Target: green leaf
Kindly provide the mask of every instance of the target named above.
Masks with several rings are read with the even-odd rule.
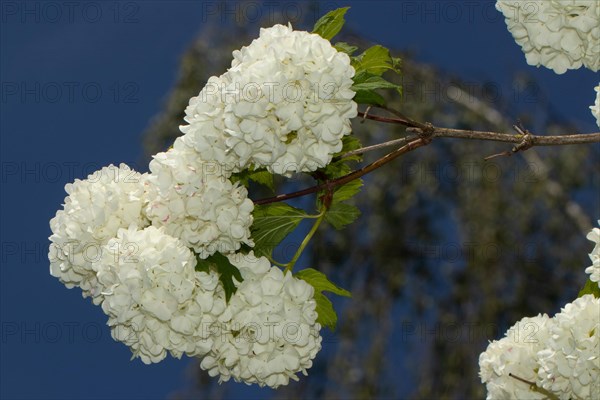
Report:
[[[251,230],[253,239],[255,243],[254,252],[257,256],[271,256],[273,250],[288,234],[294,230],[303,219],[308,217],[304,210],[295,208],[284,203],[274,203],[265,205],[256,205],[253,213],[254,221]]]
[[[274,175],[269,172],[265,170],[266,171],[257,171],[250,174],[248,178],[252,181],[265,186],[274,191]]]
[[[337,51],[345,53],[349,55],[352,55],[358,48],[359,47],[355,46],[349,44],[345,42],[337,42],[334,46]]]
[[[347,135],[342,138],[342,149],[339,154],[343,154],[353,150],[356,150],[363,147],[359,139],[355,136],[349,135]]]
[[[594,282],[589,279],[588,279],[583,289],[579,292],[578,297],[581,297],[588,294],[593,294],[596,298],[600,298],[600,288],[598,282]]]
[[[342,296],[351,297],[351,293],[348,291],[339,287],[331,282],[324,274],[311,268],[307,268],[295,274],[296,277],[305,281],[315,288],[315,293],[314,298],[316,302],[317,322],[329,328],[333,331],[335,330],[337,322],[337,315],[331,302],[322,292],[327,291]]]
[[[319,271],[312,268],[308,268],[298,271],[295,275],[296,277],[305,281],[313,286],[317,292],[327,291],[341,296],[347,297],[351,297],[351,293],[348,291],[336,285],[329,280],[326,275]]]
[[[385,106],[385,101],[383,97],[375,92],[371,90],[358,90],[355,95],[353,99],[356,103],[361,104],[373,105],[380,106]]]
[[[330,300],[320,292],[315,292],[314,298],[316,303],[317,322],[321,324],[322,326],[327,327],[334,332],[337,324],[337,315]]]
[[[231,181],[234,183],[238,181],[247,188],[249,186],[249,182],[252,181],[267,187],[272,191],[274,191],[274,175],[263,169],[255,170],[246,169],[242,171],[231,176]]]
[[[340,152],[334,154],[334,159],[340,157],[349,152],[355,150],[362,148],[362,145],[359,139],[356,136],[349,135],[342,137],[342,148]],[[342,160],[345,162],[352,161],[358,161],[356,162],[362,161],[362,154],[356,154],[356,155],[346,157]]]
[[[356,207],[352,205],[338,202],[339,203],[332,204],[325,214],[325,220],[331,224],[334,228],[338,230],[351,223],[355,221],[360,215],[360,210]]]
[[[349,8],[350,7],[345,7],[334,10],[329,12],[319,19],[315,24],[313,31],[315,33],[327,40],[331,40],[341,29],[345,22],[344,16]]]
[[[392,89],[396,91],[402,96],[402,87],[398,85],[388,81],[380,76],[366,71],[362,71],[353,78],[354,83],[351,89],[356,92],[354,99],[354,101],[360,104],[381,105],[385,104],[385,99],[374,91],[378,89]]]
[[[399,72],[399,58],[392,58],[388,49],[380,45],[375,45],[366,50],[358,56],[352,58],[352,64],[358,74],[364,71],[372,74],[379,75],[383,74],[386,70],[392,70]]]
[[[202,272],[209,272],[212,267],[219,275],[219,279],[223,286],[225,293],[227,303],[238,288],[237,287],[233,280],[234,278],[239,283],[244,281],[238,268],[231,264],[228,258],[217,252],[205,259],[200,259],[197,255],[197,261],[196,270]]]
[[[336,188],[333,194],[332,205],[351,198],[355,195],[360,192],[363,183],[362,179],[356,179],[344,185]]]
[[[196,254],[196,258],[197,262],[195,269],[196,271],[201,272],[209,273],[211,268],[212,263],[206,259],[201,259],[198,254]]]
[[[394,89],[400,94],[402,93],[401,86],[395,84],[386,80],[380,76],[369,73],[364,71],[354,77],[354,85],[350,88],[355,92],[360,90],[367,91],[379,89]]]
[[[348,174],[353,171],[352,169],[345,160],[338,160],[340,161],[333,162],[323,169],[324,174],[330,179],[338,178]]]

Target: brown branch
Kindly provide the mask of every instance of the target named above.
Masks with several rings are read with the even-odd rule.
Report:
[[[600,142],[600,132],[585,134],[577,134],[553,136],[533,135],[535,134],[518,135],[503,133],[479,131],[451,129],[434,127],[431,136],[436,137],[455,138],[473,140],[483,140],[513,143],[523,146],[517,150],[523,150],[527,147],[540,146],[570,145],[575,144],[583,144],[596,143]],[[419,128],[407,128],[407,132],[420,134],[424,131]]]
[[[423,137],[415,140],[384,156],[372,163],[358,170],[352,172],[339,178],[325,182],[303,190],[254,201],[254,204],[261,205],[287,200],[318,192],[326,188],[332,188],[343,185],[361,177],[375,170],[392,161],[401,155],[407,153],[430,143],[430,139]]]
[[[382,122],[399,124],[407,127],[406,132],[415,133],[420,137],[410,137],[397,139],[351,151],[340,156],[340,159],[412,140],[407,144],[366,166],[334,180],[327,180],[322,183],[303,190],[258,200],[253,203],[260,205],[283,201],[318,192],[324,189],[330,190],[335,187],[340,186],[359,178],[383,166],[401,155],[430,143],[434,137],[455,138],[473,140],[484,140],[511,143],[516,143],[511,152],[507,151],[484,158],[488,160],[499,156],[508,156],[535,146],[547,146],[598,143],[600,139],[600,133],[578,134],[555,136],[549,136],[535,135],[520,127],[514,126],[518,134],[452,129],[436,127],[429,123],[421,123],[408,118],[398,111],[384,107],[379,107],[397,116],[397,118],[382,117],[369,114],[370,107],[364,112],[357,113],[364,119],[369,119]]]
[[[399,111],[383,106],[378,107],[382,109],[383,109],[392,114],[396,115],[400,120],[404,121],[405,126],[410,127],[414,127],[419,128],[424,131],[428,131],[431,127],[432,126],[428,123],[423,123],[413,120],[405,115]]]
[[[364,147],[354,150],[348,152],[343,154],[337,158],[339,160],[350,157],[354,155],[362,154],[368,152],[376,150],[387,147],[395,146],[409,142],[418,138],[417,136],[408,136],[410,137],[405,137],[369,146]]]
[[[413,120],[396,110],[388,108],[384,106],[375,106],[377,107],[386,111],[396,116],[398,118],[393,118],[385,117],[374,115],[369,114],[370,109],[374,106],[369,106],[364,113],[359,111],[358,116],[362,117],[363,121],[367,119],[373,120],[381,122],[399,124],[408,127],[421,128],[419,129],[428,130],[428,124],[424,124]]]
[[[473,140],[483,140],[514,143],[519,144],[518,152],[527,148],[535,146],[547,146],[596,143],[600,142],[600,132],[585,134],[574,134],[555,136],[536,135],[520,128],[517,129],[519,134],[466,130],[452,129],[436,127],[430,124],[417,122],[405,116],[398,111],[384,107],[379,107],[399,117],[397,118],[390,118],[359,112],[359,116],[368,119],[381,122],[399,124],[407,127],[406,131],[410,133],[424,134],[431,135],[431,137],[440,137],[466,139]]]
[[[404,125],[406,126],[406,121],[399,119],[395,118],[391,118],[379,116],[368,114],[368,112],[364,112],[364,113],[359,111],[358,116],[364,119],[368,119],[381,122],[390,123],[394,123]]]

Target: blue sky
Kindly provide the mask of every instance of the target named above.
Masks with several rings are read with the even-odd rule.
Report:
[[[64,200],[64,184],[111,163],[125,162],[143,171],[147,166],[135,166],[141,154],[141,134],[161,106],[176,77],[179,58],[206,22],[230,18],[219,2],[185,1],[80,2],[6,1],[0,2],[0,37],[1,107],[0,130],[1,178],[0,231],[1,392],[1,398],[163,398],[184,383],[183,371],[191,360],[168,359],[157,365],[145,366],[138,360],[131,362],[129,349],[111,339],[102,311],[80,296],[79,290],[67,290],[48,273],[47,251],[49,231],[48,222]],[[511,96],[510,79],[517,71],[527,71],[539,82],[550,104],[584,133],[596,129],[589,109],[599,77],[588,70],[571,71],[561,77],[548,70],[529,67],[491,1],[469,2],[445,1],[402,1],[322,2],[321,12],[347,5],[352,7],[347,16],[347,25],[372,41],[412,51],[416,60],[431,63],[470,82],[496,81],[505,95]],[[264,10],[229,2],[227,8],[243,7],[249,20]],[[275,1],[270,5],[295,15],[295,2]]]

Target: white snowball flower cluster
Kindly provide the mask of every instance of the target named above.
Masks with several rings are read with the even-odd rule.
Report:
[[[66,186],[68,196],[63,207],[51,221],[50,271],[68,287],[79,286],[107,315],[112,337],[130,347],[134,357],[147,364],[161,362],[168,354],[179,359],[183,355],[202,357],[201,366],[221,382],[231,380],[276,388],[298,378],[297,373],[306,374],[322,345],[313,286],[272,265],[267,258],[241,254],[240,248],[254,245],[251,235],[254,205],[235,174],[262,168],[287,177],[296,172],[310,172],[327,165],[342,148],[343,137],[351,132],[350,119],[358,115],[352,87],[355,71],[347,54],[336,51],[329,41],[311,33],[292,30],[291,26],[278,25],[260,31],[260,37],[234,54],[231,68],[220,77],[212,77],[198,96],[191,99],[185,111],[188,125],[180,127],[184,135],[176,139],[171,149],[155,155],[149,165],[150,173],[140,174],[123,165],[106,167],[85,179]],[[230,276],[237,276],[229,263],[238,268],[243,280],[239,282]]]
[[[194,254],[177,239],[165,234],[163,229],[151,226],[141,230],[133,226],[128,229],[120,229],[115,237],[107,243],[100,259],[92,265],[104,289],[102,307],[109,318],[108,322],[113,338],[131,347],[135,357],[139,357],[146,364],[159,362],[166,357],[167,352],[178,359],[184,353],[190,356],[203,355],[212,347],[210,332],[206,327],[211,325],[225,308],[225,298],[223,289],[219,284],[218,276],[215,272],[208,273],[195,271],[196,260]]]
[[[201,362],[202,369],[207,370],[211,376],[219,376],[220,383],[232,379],[249,384],[253,383],[274,388],[288,384],[290,379],[298,380],[296,373],[301,372],[307,374],[306,370],[312,366],[312,361],[321,348],[320,324],[316,322],[317,315],[315,309],[314,288],[304,281],[293,277],[290,273],[284,274],[278,267],[273,267],[265,257],[257,258],[251,253],[247,255],[234,255],[229,257],[232,264],[238,267],[244,280],[239,284],[226,309],[219,319],[220,325],[216,326],[213,347]]]
[[[593,228],[587,236],[587,239],[595,243],[595,247],[589,255],[592,265],[586,268],[585,272],[590,274],[590,280],[594,282],[598,282],[600,288],[600,228]],[[600,226],[600,219],[598,223]]]
[[[542,65],[561,75],[570,69],[577,69],[583,66],[594,71],[600,70],[600,2],[587,0],[497,0],[496,7],[504,15],[508,29],[525,54],[527,63],[534,66]]]
[[[599,85],[594,88],[594,89],[596,93],[596,97],[595,102],[593,106],[589,106],[592,114],[596,119],[597,126],[600,127],[600,83]]]
[[[539,376],[541,386],[555,394],[561,399],[600,399],[600,300],[589,294],[577,299],[571,303],[567,304],[554,318],[556,322],[551,329],[551,336],[546,349],[539,352],[538,356],[540,361]]]
[[[187,145],[196,150],[200,159],[214,161],[219,165],[222,175],[228,177],[234,172],[240,172],[239,160],[236,154],[227,147],[226,143],[224,117],[223,119],[225,105],[224,99],[230,95],[222,93],[228,82],[226,73],[221,77],[211,76],[205,86],[197,96],[191,98],[185,111],[186,117],[184,118],[188,125],[180,126],[180,130],[184,133],[182,139]]]
[[[53,234],[49,237],[51,242],[49,254],[51,275],[56,277],[69,288],[80,287],[84,297],[91,297],[96,305],[102,301],[101,288],[92,267],[92,262],[101,256],[101,247],[117,234],[118,228],[125,228],[133,224],[140,227],[149,225],[142,213],[144,190],[141,174],[134,171],[124,164],[118,167],[111,165],[91,174],[84,180],[78,180],[65,186],[67,194],[63,210],[59,210],[49,223]]]
[[[234,184],[221,174],[219,165],[214,162],[203,162],[194,149],[186,145],[181,138],[177,138],[173,147],[166,152],[157,154],[150,163],[151,174],[147,176],[149,199],[146,214],[154,226],[163,226],[167,233],[182,240],[186,246],[194,249],[203,259],[218,251],[225,254],[238,250],[242,244],[253,245],[250,235],[250,227],[253,221],[252,213],[254,206],[251,200],[247,198],[247,189],[238,183]]]
[[[509,375],[510,374],[531,382],[536,382],[538,365],[536,353],[542,350],[550,335],[549,329],[553,326],[553,321],[546,314],[531,318],[524,318],[508,330],[504,338],[500,340],[491,342],[486,351],[480,355],[479,361],[480,367],[480,375],[482,382],[487,385],[487,400],[500,399],[545,399],[546,395],[531,390],[529,386]]]
[[[562,400],[577,399],[593,399],[600,398],[600,300],[592,295],[586,295],[566,305],[561,312],[550,319],[545,314],[532,318],[525,318],[509,329],[505,338],[491,343],[479,359],[481,380],[486,384],[488,392],[487,399],[545,399],[552,395]],[[528,382],[534,384],[533,390]]]
[[[317,35],[302,31],[294,31],[290,26],[277,25],[260,31],[260,36],[248,46],[233,52],[234,59],[231,68],[219,78],[211,78],[203,91],[191,101],[186,111],[188,126],[181,127],[187,142],[205,156],[226,164],[233,171],[249,167],[266,167],[268,171],[288,176],[295,172],[309,172],[325,166],[331,161],[332,155],[341,150],[343,136],[351,133],[350,118],[357,116],[357,105],[352,99],[355,93],[350,89],[355,71],[351,65],[349,56],[333,48],[330,42]]]

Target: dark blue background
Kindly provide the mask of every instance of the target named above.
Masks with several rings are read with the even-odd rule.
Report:
[[[179,58],[206,22],[225,21],[233,15],[224,13],[220,3],[188,1],[85,2],[1,1],[1,9],[1,188],[0,220],[1,244],[1,398],[163,398],[184,383],[184,369],[192,360],[167,359],[157,365],[145,366],[138,360],[130,362],[130,349],[111,340],[102,310],[81,298],[79,290],[67,290],[48,273],[47,246],[50,232],[48,222],[63,202],[65,184],[110,163],[126,162],[144,172],[146,166],[135,165],[141,154],[141,134],[161,107],[171,85],[175,82]],[[586,70],[571,71],[561,77],[548,70],[529,67],[490,0],[474,2],[454,1],[413,1],[327,2],[310,21],[334,7],[352,5],[347,17],[348,26],[376,43],[411,50],[417,60],[435,64],[469,82],[495,81],[503,95],[510,98],[512,74],[524,70],[539,82],[552,107],[585,133],[597,129],[588,108],[594,98],[593,86],[598,85],[598,75]],[[270,6],[296,16],[295,2],[272,1]],[[240,6],[248,19],[255,19],[257,7],[228,2],[229,11]]]

